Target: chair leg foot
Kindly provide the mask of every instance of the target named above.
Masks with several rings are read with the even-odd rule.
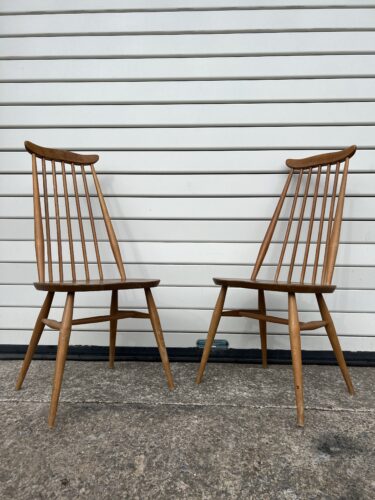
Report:
[[[259,321],[260,336],[261,340],[262,364],[262,368],[267,368],[268,364],[267,359],[267,325],[266,321]],[[258,290],[258,308],[260,313],[266,315],[266,308],[264,290]]]
[[[297,409],[297,425],[303,427],[304,425],[304,405],[303,386],[302,363],[301,347],[300,328],[295,293],[288,293],[288,306],[289,326],[289,330],[291,349],[295,390],[296,403]]]
[[[218,326],[220,321],[223,308],[227,291],[227,287],[223,286],[220,291],[212,317],[207,337],[200,364],[196,379],[196,383],[198,384],[201,382],[205,369],[214,340]]]
[[[316,294],[316,296],[321,315],[323,320],[327,322],[327,324],[325,328],[332,347],[337,361],[341,371],[349,393],[354,396],[354,389],[350,375],[339,341],[333,321],[326,304],[324,298],[322,294]]]
[[[70,292],[67,295],[62,321],[58,345],[56,360],[54,380],[49,414],[48,421],[49,427],[53,427],[55,423],[57,409],[61,388],[66,358],[68,350],[71,330],[74,302],[74,293]]]
[[[117,326],[118,320],[110,320],[110,332],[109,355],[109,366],[112,370],[114,367],[115,356],[116,344]],[[110,315],[115,314],[118,310],[118,291],[113,289],[112,294],[110,311]]]
[[[34,354],[45,326],[42,320],[47,318],[51,307],[54,295],[54,292],[48,292],[40,311],[37,319],[35,325],[26,354],[16,383],[16,390],[20,390],[22,386],[23,382],[28,370]]]
[[[153,297],[151,290],[147,287],[145,290],[146,299],[151,322],[157,344],[160,355],[162,362],[163,367],[166,377],[168,386],[170,390],[174,390],[174,384],[173,377],[171,372],[168,354],[166,349],[162,330],[159,316]]]

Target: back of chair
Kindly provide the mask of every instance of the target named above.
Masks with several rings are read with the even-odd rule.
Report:
[[[279,281],[281,269],[286,268],[287,274],[286,281],[290,282],[331,284],[338,249],[349,163],[349,159],[353,156],[356,150],[356,146],[352,146],[344,150],[297,160],[290,159],[286,161],[287,166],[291,169],[288,176],[280,198],[262,244],[255,264],[251,279],[256,279],[270,247],[274,246],[274,255],[279,255],[274,276],[274,281]],[[276,226],[280,223],[283,234],[282,243],[276,243],[274,239]],[[299,276],[296,267],[300,267]]]
[[[97,214],[104,223],[106,234],[105,239],[110,248],[121,278],[125,280],[125,271],[117,239],[112,225],[94,166],[99,159],[98,155],[82,155],[67,151],[40,147],[26,140],[25,148],[32,156],[32,165],[35,244],[39,282],[45,281],[48,273],[48,281],[68,279],[76,280],[103,279],[103,269],[100,248],[101,241],[98,237]],[[84,265],[84,277],[77,265],[81,261]],[[54,272],[54,262],[58,262],[58,273]],[[94,191],[93,197],[89,191]]]

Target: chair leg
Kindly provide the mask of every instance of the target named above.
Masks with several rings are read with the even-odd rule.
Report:
[[[300,328],[295,293],[288,293],[288,308],[289,330],[291,349],[293,368],[296,401],[297,409],[297,422],[298,426],[304,426],[304,408],[303,387],[302,364]]]
[[[259,320],[259,325],[261,341],[262,360],[262,364],[263,368],[267,368],[267,325],[266,321]],[[266,308],[264,290],[258,289],[258,307],[260,314],[266,315]]]
[[[16,383],[16,390],[20,390],[23,382],[28,370],[34,354],[44,329],[45,325],[42,320],[47,318],[51,307],[54,295],[54,292],[48,292],[42,306],[35,324],[34,328],[27,351]]]
[[[110,320],[110,334],[109,357],[109,367],[114,368],[115,353],[116,345],[117,323],[119,322],[115,319]],[[113,289],[112,293],[110,311],[110,316],[118,312],[118,291]]]
[[[206,341],[201,360],[200,365],[196,379],[196,383],[198,384],[201,382],[214,340],[216,333],[221,317],[222,312],[224,305],[227,289],[227,287],[223,286],[220,291],[212,317]]]
[[[68,292],[65,305],[59,336],[58,346],[56,359],[55,370],[52,394],[49,415],[48,420],[48,424],[50,427],[54,426],[61,387],[66,358],[68,350],[72,324],[74,301],[74,292]]]
[[[145,290],[146,299],[151,322],[157,344],[162,362],[163,367],[166,377],[168,386],[171,391],[174,387],[174,384],[169,362],[168,354],[165,346],[164,339],[159,316],[153,297],[151,290],[147,287]]]
[[[316,294],[316,296],[321,315],[323,320],[327,322],[325,328],[332,347],[336,357],[337,361],[342,373],[344,379],[347,386],[348,392],[352,395],[354,394],[354,390],[350,375],[345,360],[337,335],[335,327],[324,298],[322,294]]]

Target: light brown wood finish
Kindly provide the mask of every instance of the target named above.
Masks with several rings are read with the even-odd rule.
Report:
[[[290,338],[293,371],[297,409],[297,423],[300,427],[304,425],[304,411],[303,388],[302,363],[301,344],[300,329],[299,324],[298,313],[295,294],[289,292],[288,297],[289,334]]]
[[[349,163],[348,157],[345,162],[344,170],[340,190],[333,227],[331,236],[330,236],[327,255],[327,259],[325,265],[326,270],[325,275],[325,281],[330,284],[332,280],[334,269],[336,259],[338,250],[341,227],[343,212],[347,178]]]
[[[159,279],[127,279],[118,243],[93,164],[100,158],[96,155],[81,155],[68,151],[46,148],[27,142],[24,147],[32,154],[32,167],[35,243],[39,281],[33,284],[36,289],[48,292],[38,317],[17,383],[18,390],[21,386],[45,325],[54,330],[59,331],[59,338],[49,420],[49,425],[54,426],[71,330],[72,326],[110,321],[109,366],[114,366],[117,323],[119,319],[131,318],[150,319],[156,339],[169,387],[173,389],[173,378],[171,373],[158,313],[150,289],[159,285]],[[107,315],[73,319],[74,300],[75,292],[112,291],[110,314]],[[114,261],[117,265],[119,277],[115,279],[105,279],[99,249],[99,242],[95,214],[92,207],[89,180],[89,174],[93,182],[93,195],[98,197],[101,213],[100,217],[104,222]],[[118,311],[118,291],[130,289],[145,289],[149,313],[128,310]],[[49,319],[48,316],[55,291],[67,293],[66,303],[62,320]],[[61,224],[65,217],[69,251],[63,256],[63,249]],[[74,242],[81,244],[84,269],[84,276],[79,276],[79,251],[75,254]],[[83,220],[86,208],[88,213],[93,240],[87,237]],[[58,257],[59,279],[54,281],[53,276],[54,254]],[[64,265],[70,266],[71,279],[64,279]],[[48,175],[52,176],[53,196],[48,193]],[[95,254],[97,265],[90,268],[89,256]],[[51,237],[51,226],[56,223],[56,243]],[[58,190],[58,178],[62,184],[60,198]],[[88,252],[89,244],[94,246],[95,252]],[[43,197],[44,215],[42,211],[40,197]],[[51,199],[55,209],[50,210],[49,203]],[[57,253],[52,250],[53,244],[57,244]],[[48,270],[48,281],[45,275],[46,263]],[[42,170],[38,173],[37,158]],[[47,233],[44,236],[43,219]],[[47,250],[47,263],[45,259],[45,246]],[[92,277],[96,270],[99,277]],[[78,224],[78,232],[75,224],[77,218]],[[41,178],[42,189],[38,186]],[[59,203],[63,203],[61,213]],[[49,217],[53,211],[55,217]],[[65,274],[69,275],[69,266]]]
[[[329,186],[330,174],[330,170],[331,166],[327,164],[326,178],[323,196],[322,203],[321,213],[319,225],[317,242],[315,256],[313,271],[312,282],[314,285],[316,282],[317,275],[319,262],[320,250],[322,239],[323,230],[325,213],[326,209],[327,195]]]
[[[96,172],[93,165],[91,165],[91,169],[96,189],[104,220],[107,232],[112,250],[120,275],[122,280],[126,279],[124,267],[118,243],[109,215],[107,208],[100,186],[97,176]]]
[[[196,381],[197,385],[201,382],[205,369],[214,340],[219,323],[221,318],[227,291],[227,287],[223,286],[220,291],[212,317],[208,333],[197,376]]]
[[[301,345],[300,332],[325,327],[349,391],[353,391],[349,375],[332,320],[324,301],[322,293],[333,293],[336,287],[331,284],[338,249],[349,163],[356,150],[355,145],[344,150],[286,162],[290,169],[285,185],[259,251],[257,259],[250,279],[226,278],[214,278],[214,282],[222,288],[214,311],[196,382],[200,382],[208,359],[212,344],[221,316],[253,318],[259,321],[262,350],[262,365],[266,366],[266,322],[288,325],[291,345],[297,407],[297,421],[299,426],[304,424]],[[251,289],[258,290],[258,310],[238,309],[223,311],[225,292],[228,287]],[[276,259],[277,265],[273,280],[257,279],[272,243],[279,243],[280,237],[273,240],[278,220],[288,220],[279,255]],[[322,321],[299,322],[296,300],[296,293],[317,294]],[[267,315],[264,294],[265,290],[288,293],[288,318]],[[312,243],[316,243],[315,253],[310,264],[309,254]],[[287,281],[279,280],[282,268],[286,268]],[[306,241],[301,238],[303,224],[307,224]],[[292,245],[292,251],[288,263],[286,260],[288,245]],[[332,188],[331,169],[331,164],[336,165]],[[297,266],[302,260],[301,273],[296,279]],[[315,186],[310,194],[310,183],[314,174]],[[319,187],[325,175],[323,195]],[[269,265],[274,265],[275,259],[274,251]],[[292,228],[296,220],[297,224],[294,234]],[[288,209],[287,214],[282,213],[283,207]],[[294,186],[294,191],[289,192],[290,186]],[[313,231],[317,225],[317,237]],[[292,183],[292,178],[296,178],[296,182]],[[286,199],[292,203],[284,203]],[[306,209],[311,201],[310,209]],[[344,166],[341,171],[342,162]]]
[[[157,309],[152,294],[151,289],[147,288],[145,290],[145,294],[149,312],[150,319],[159,351],[165,373],[167,380],[168,386],[171,391],[174,387],[174,384],[169,362],[167,351],[165,346],[163,334],[159,317]]]
[[[297,185],[294,196],[291,211],[289,217],[288,223],[285,234],[282,248],[279,259],[278,264],[275,275],[275,281],[277,281],[281,270],[287,245],[289,241],[289,237],[293,221],[296,206],[298,198],[299,192],[300,187],[303,175],[303,171],[301,171],[298,177]],[[293,175],[291,171],[289,175]],[[275,227],[277,222],[275,221]]]
[[[45,160],[43,157],[42,162],[43,188],[44,201],[45,209],[45,215],[46,237],[47,248],[48,268],[48,276],[50,281],[53,281],[52,257],[51,241],[50,224],[49,208],[48,199],[48,195],[47,178],[46,171]]]
[[[87,206],[89,214],[90,222],[92,233],[94,244],[95,251],[97,262],[99,277],[103,281],[103,272],[98,243],[96,230],[95,225],[92,208],[89,192],[87,180],[85,171],[84,166],[81,166],[81,173],[83,181]]]
[[[303,283],[305,279],[306,270],[307,266],[309,251],[310,250],[311,238],[314,225],[314,220],[318,194],[321,172],[321,166],[319,166],[315,183],[314,195],[313,200],[310,216],[310,220],[309,224],[306,244],[303,263],[301,274],[300,282]]]
[[[264,259],[266,255],[274,233],[287,194],[292,177],[293,173],[291,171],[288,175],[287,180],[282,193],[279,201],[277,205],[270,224],[268,228],[265,236],[260,248],[258,255],[251,277],[252,280],[255,280],[262,265]]]
[[[43,331],[45,326],[44,319],[48,317],[54,296],[54,292],[48,292],[37,319],[34,328],[28,348],[17,380],[16,386],[16,390],[20,390],[22,386],[23,381],[26,375],[31,362]]]
[[[317,299],[320,312],[323,319],[326,323],[325,328],[338,363],[349,392],[352,396],[354,394],[354,390],[350,375],[343,355],[334,324],[322,294],[316,294]]]
[[[322,281],[326,282],[327,268],[327,263],[328,251],[330,244],[332,224],[333,223],[334,211],[336,199],[338,180],[339,173],[340,169],[340,163],[337,163],[336,167],[335,172],[333,187],[330,205],[328,224],[327,226],[326,241],[324,257],[324,262],[322,272]]]
[[[261,344],[262,360],[262,364],[263,368],[267,368],[267,324],[265,319],[259,319],[259,324]],[[266,307],[264,290],[258,289],[258,305],[259,313],[266,318]]]
[[[82,217],[80,204],[79,195],[75,165],[71,163],[71,170],[74,188],[74,197],[75,195],[77,214],[78,218],[80,235],[82,251],[84,262],[86,280],[90,281],[90,275],[88,261],[87,257],[86,244],[84,230],[82,221]]]
[[[73,281],[77,280],[76,279],[75,261],[73,240],[71,219],[70,212],[69,197],[68,192],[66,171],[64,162],[61,162],[63,185],[65,204],[66,214],[66,218],[68,234],[70,254],[71,272]]]
[[[70,291],[67,295],[61,326],[59,334],[59,338],[56,359],[54,379],[52,393],[48,422],[49,427],[53,427],[55,423],[57,409],[61,388],[65,364],[68,350],[71,331],[73,313],[74,303],[74,293]]]
[[[109,356],[109,367],[114,369],[115,353],[116,345],[117,325],[118,321],[115,315],[118,311],[118,291],[113,289],[111,298],[110,315],[111,316],[110,323],[110,333]]]
[[[308,192],[309,192],[309,189],[311,177],[311,170],[309,170],[307,179],[302,203],[296,232],[292,255],[290,265],[289,264],[288,282],[291,282],[295,263],[295,259],[297,252],[300,236],[305,210]]]
[[[42,218],[41,209],[39,187],[37,167],[36,162],[36,158],[35,154],[32,154],[32,163],[33,185],[33,195],[34,217],[34,224],[35,244],[37,264],[38,274],[39,281],[44,281],[45,277],[44,250],[44,239]]]
[[[56,227],[58,250],[59,272],[59,280],[63,282],[64,277],[63,268],[62,244],[61,234],[60,213],[59,205],[58,192],[58,187],[57,182],[55,161],[53,159],[51,163],[54,191],[55,214],[56,222]]]

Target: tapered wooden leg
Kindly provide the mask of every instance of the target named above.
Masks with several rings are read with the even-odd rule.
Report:
[[[51,401],[48,422],[50,428],[54,426],[61,387],[66,358],[68,350],[71,330],[74,302],[74,293],[70,292],[67,295],[62,321],[58,344],[55,368],[54,380]]]
[[[118,321],[114,319],[110,321],[110,334],[109,357],[109,367],[114,369],[115,352],[116,344],[117,325]],[[115,314],[118,310],[118,291],[113,289],[112,293],[110,311],[110,315]]]
[[[167,351],[165,346],[163,334],[161,326],[158,312],[155,304],[151,290],[147,287],[145,290],[146,299],[151,322],[159,351],[167,381],[168,386],[171,391],[174,387],[173,377],[171,371]]]
[[[322,294],[316,294],[316,296],[321,315],[323,320],[327,322],[327,324],[325,327],[326,331],[340,368],[344,379],[347,386],[348,392],[352,395],[354,394],[354,390],[350,375],[345,360],[339,341],[334,324]]]
[[[301,345],[300,328],[295,293],[288,293],[288,308],[289,330],[294,378],[295,391],[297,410],[297,423],[300,427],[304,425],[304,408],[303,387],[302,364]]]
[[[199,368],[196,380],[197,385],[201,382],[214,340],[216,333],[221,317],[222,312],[224,305],[227,289],[227,287],[223,286],[220,291],[212,317],[208,333]]]
[[[16,390],[21,389],[24,379],[26,375],[34,354],[45,326],[42,320],[47,318],[51,307],[54,295],[54,292],[48,292],[38,316],[34,328],[27,351],[19,374],[16,385]]]
[[[267,325],[266,321],[259,320],[259,325],[261,341],[262,363],[263,368],[267,368],[267,329],[266,325]],[[261,314],[266,315],[266,308],[264,290],[258,290],[258,309]]]

